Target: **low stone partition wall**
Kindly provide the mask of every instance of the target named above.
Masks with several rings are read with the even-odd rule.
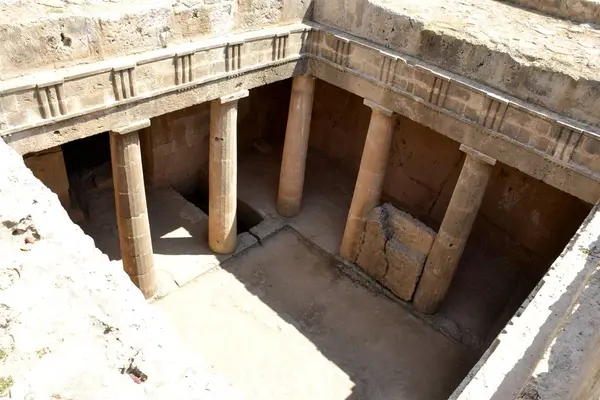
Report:
[[[599,377],[600,363],[598,356],[600,348],[598,314],[598,298],[600,291],[599,267],[600,207],[600,202],[592,210],[577,232],[537,286],[452,395],[449,400],[506,399],[584,399],[597,398],[600,391]]]
[[[37,180],[18,155],[0,140],[0,284],[0,398],[29,399],[226,399],[237,398],[228,385],[182,345],[166,323],[149,305],[125,273],[121,263],[112,262],[96,248],[92,239],[84,234],[81,229],[70,221],[57,196]]]
[[[357,260],[357,264],[401,299],[407,301],[411,300],[436,234],[433,230],[410,215],[397,209],[390,204],[385,204],[372,210],[369,214]]]

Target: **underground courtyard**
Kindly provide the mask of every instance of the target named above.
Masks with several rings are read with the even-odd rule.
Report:
[[[454,195],[460,197],[458,180],[470,154],[453,141],[412,120],[383,111],[355,95],[313,78],[300,77],[253,89],[234,101],[236,112],[227,129],[237,130],[237,152],[226,155],[238,172],[218,177],[237,194],[226,207],[238,217],[229,227],[237,234],[232,248],[212,248],[210,210],[230,192],[211,197],[211,142],[214,138],[214,104],[205,103],[155,118],[135,132],[107,132],[64,144],[50,152],[24,158],[27,166],[50,169],[51,181],[65,188],[70,215],[110,259],[124,264],[138,286],[144,284],[153,305],[174,325],[184,341],[233,382],[233,386],[252,399],[271,398],[386,399],[395,398],[446,399],[531,291],[591,209],[589,205],[501,163],[486,164],[489,182],[482,189],[481,205],[447,293],[435,314],[418,312],[413,304],[419,283],[412,281],[411,261],[390,257],[388,268],[398,268],[398,285],[372,269],[374,253],[353,263],[339,253],[364,168],[380,168],[380,189],[368,188],[366,195],[379,190],[376,201],[384,215],[397,214],[401,238],[418,252],[423,241],[415,235],[436,236]],[[133,206],[117,213],[115,198],[139,183],[115,166],[116,141],[132,133],[140,138],[123,153],[138,149],[126,169],[140,167],[144,182],[149,231],[123,240],[150,239],[151,243],[125,245],[129,249],[150,248],[152,258],[148,265],[137,266],[144,253],[125,253],[131,261],[123,260],[119,238],[119,218],[132,217]],[[296,178],[283,176],[284,146],[297,146],[289,156],[295,164],[292,175],[305,165],[300,190],[290,192],[301,195],[296,210],[278,210],[283,185]],[[383,240],[395,235],[393,226],[381,226],[371,213],[364,218],[361,235],[371,234],[368,229],[382,230],[382,247],[365,251],[412,253],[405,245],[387,249]],[[375,166],[364,165],[371,135],[387,135],[387,143],[377,144]],[[136,279],[137,268],[153,268],[155,283]],[[304,135],[306,142],[286,143],[286,134]],[[417,257],[421,283],[427,266]],[[391,124],[382,129],[374,118],[381,118]],[[300,122],[287,114],[302,113]],[[350,246],[360,252],[361,242]],[[370,177],[365,184],[378,182]]]
[[[188,2],[22,0],[2,6],[0,25],[0,107],[0,349],[0,398],[105,399],[282,399],[371,400],[590,399],[598,396],[600,261],[600,135],[598,58],[600,13],[589,0],[574,0],[576,8],[522,0],[450,0],[231,0]]]

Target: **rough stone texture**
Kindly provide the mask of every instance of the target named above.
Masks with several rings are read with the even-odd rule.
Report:
[[[600,32],[593,26],[577,24],[541,15],[492,0],[405,0],[331,0],[315,2],[314,20],[416,57],[450,71],[486,84],[516,97],[548,108],[559,113],[600,127],[600,120],[597,111],[600,107],[600,78],[598,71],[600,56],[595,50],[600,46]]]
[[[0,142],[0,227],[0,253],[2,257],[0,268],[0,311],[3,329],[0,333],[2,356],[0,363],[0,377],[3,383],[14,382],[9,390],[12,399],[38,398],[137,399],[193,398],[228,399],[237,397],[222,380],[211,372],[197,356],[193,361],[164,320],[150,308],[118,263],[112,263],[94,247],[93,241],[71,222],[54,194],[42,185],[25,166],[18,155]],[[144,383],[136,383],[135,373],[129,367],[138,369],[148,377]]]
[[[151,118],[199,104],[245,88],[250,89],[305,73],[306,63],[302,54],[308,34],[309,27],[303,24],[292,24],[183,44],[155,51],[62,69],[47,71],[43,74],[32,74],[0,84],[0,128],[3,138],[21,154],[38,151],[129,124],[144,119]]]
[[[521,393],[519,399],[524,400],[535,398],[552,400],[567,399],[596,399],[600,397],[600,363],[600,321],[596,317],[600,312],[600,269],[596,268],[582,288],[555,336],[548,344],[546,350]],[[598,248],[594,247],[589,251],[594,252],[593,257],[598,258]]]
[[[46,66],[63,67],[78,62],[89,62],[161,48],[200,37],[221,35],[229,32],[252,29],[270,25],[302,20],[310,17],[311,0],[208,0],[176,1],[166,0],[104,1],[86,0],[74,2],[63,0],[21,0],[0,3],[0,52],[1,80],[22,75],[28,70]]]
[[[538,180],[532,178],[513,168],[499,164],[494,169],[472,235],[484,238],[490,247],[496,246],[520,264],[525,272],[539,278],[560,252],[590,210],[591,206]],[[397,120],[384,186],[384,200],[409,213],[435,229],[439,227],[460,173],[464,155],[459,149],[459,144],[420,124],[400,116]],[[316,86],[314,111],[311,129],[310,146],[324,153],[352,177],[356,176],[365,140],[371,110],[362,104],[361,98],[319,80]]]
[[[545,14],[563,18],[571,19],[583,22],[600,23],[600,2],[597,0],[499,0],[518,5],[538,11]]]
[[[69,183],[62,151],[61,147],[55,147],[42,152],[30,155],[24,158],[25,165],[33,172],[34,176],[44,183],[44,185],[57,195],[63,207],[69,209],[71,205],[69,197]]]
[[[408,214],[396,209],[390,204],[385,204],[372,210],[367,217],[367,222],[360,247],[357,262],[368,274],[376,279],[403,300],[410,301],[435,237],[435,232]]]
[[[600,196],[599,130],[481,85],[464,77],[440,70],[429,64],[321,25],[311,23],[286,25],[215,38],[143,53],[11,80],[1,84],[0,106],[6,111],[0,115],[1,135],[23,154],[94,134],[96,128],[108,129],[141,118],[150,118],[226,94],[242,87],[254,87],[260,78],[266,83],[305,72],[306,58],[310,58],[309,71],[312,75],[350,91],[421,123],[447,136],[588,202],[595,203]],[[288,73],[281,73],[286,65]]]
[[[600,173],[598,137],[599,130],[488,87],[398,52],[392,52],[384,47],[322,25],[316,25],[320,32],[312,36],[309,70],[318,78],[383,106],[512,167],[593,204],[600,198],[600,186],[597,177]]]
[[[162,115],[151,120],[151,126],[140,133],[145,177],[147,184],[157,187],[170,186],[181,192],[191,192],[202,180],[206,181],[208,168],[208,157],[210,108],[208,102],[199,105]]]
[[[598,311],[597,280],[599,255],[598,246],[600,227],[599,205],[596,205],[562,253],[556,260],[546,275],[451,397],[451,400],[504,399],[537,399],[594,398],[588,396],[598,392],[597,375],[598,359],[593,357],[597,354],[598,343],[597,316]]]

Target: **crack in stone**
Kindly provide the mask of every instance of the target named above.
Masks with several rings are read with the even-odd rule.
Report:
[[[254,233],[250,230],[247,231],[247,232],[256,239],[259,246],[263,244],[262,243],[260,237]]]
[[[382,229],[384,237],[383,252],[385,264],[385,270],[381,278],[383,280],[387,274],[389,270],[388,249],[388,245],[389,241],[393,238],[393,230],[389,226],[389,215],[386,209],[382,205],[381,209],[380,222]]]
[[[357,254],[354,260],[348,260],[354,263],[356,263],[358,259],[359,259],[363,249],[366,239],[366,231],[368,222],[365,222],[365,227],[361,235],[361,240],[360,245],[359,245]]]

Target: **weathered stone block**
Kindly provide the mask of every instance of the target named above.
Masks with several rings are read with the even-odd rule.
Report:
[[[385,275],[387,268],[385,253],[385,245],[386,239],[384,235],[384,230],[381,221],[383,212],[379,206],[370,213],[359,252],[357,259],[357,264],[363,268],[369,275],[380,281]]]
[[[390,204],[385,204],[381,207],[387,212],[387,214],[390,219],[395,238],[404,243],[410,248],[422,253],[427,254],[431,248],[435,235],[434,231],[409,214],[398,210]]]
[[[383,279],[382,283],[400,298],[406,301],[410,301],[422,272],[423,267],[427,258],[427,254],[421,253],[410,248],[396,239],[393,238],[388,241],[385,249],[385,253],[389,267],[387,272]]]
[[[357,260],[358,265],[362,267],[368,274],[378,280],[400,298],[407,301],[411,300],[412,296],[435,237],[435,232],[408,214],[399,210],[389,204],[385,204],[372,210],[368,218]]]
[[[55,147],[41,153],[24,158],[25,165],[30,169],[37,178],[53,192],[57,195],[64,208],[70,209],[69,192],[69,184],[62,151],[60,147]]]

